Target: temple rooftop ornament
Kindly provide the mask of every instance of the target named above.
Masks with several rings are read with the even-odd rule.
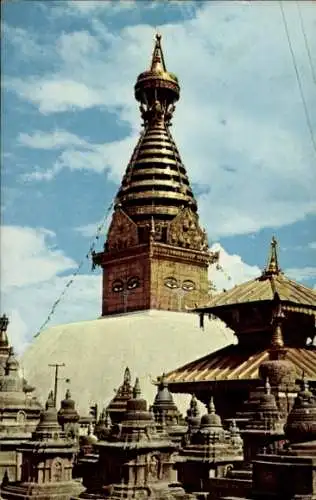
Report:
[[[237,331],[240,323],[237,318],[231,318],[229,321],[224,312],[233,306],[246,305],[252,304],[257,305],[268,303],[275,304],[276,300],[280,301],[284,310],[303,313],[312,315],[316,318],[316,291],[290,279],[284,275],[279,266],[276,240],[273,236],[271,243],[270,251],[267,266],[259,277],[236,286],[224,293],[221,293],[213,297],[209,303],[204,307],[195,309],[201,313],[211,313],[227,321],[230,327]]]

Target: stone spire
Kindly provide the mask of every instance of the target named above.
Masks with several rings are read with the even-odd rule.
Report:
[[[111,420],[114,424],[120,423],[123,416],[126,410],[127,401],[132,398],[133,394],[133,389],[131,383],[131,375],[128,366],[125,370],[123,378],[123,382],[117,391],[114,397],[106,408],[106,412],[108,413]]]
[[[4,314],[0,317],[0,375],[5,373],[5,367],[6,363],[9,353],[10,349],[9,342],[7,334],[7,329],[9,324],[9,320],[7,316]]]
[[[38,440],[47,439],[57,439],[64,436],[62,429],[58,422],[57,408],[55,408],[53,391],[51,390],[49,394],[46,402],[45,409],[41,414],[40,421],[33,435],[33,440],[40,439]]]
[[[58,412],[58,421],[67,436],[74,437],[78,434],[79,430],[79,426],[78,422],[80,417],[75,407],[75,401],[72,399],[71,394],[69,389],[66,390],[65,398],[61,402],[61,406]]]
[[[8,317],[4,314],[0,317],[0,349],[4,347],[8,347],[9,345],[9,343],[7,335],[7,329],[9,322],[9,321]]]
[[[301,390],[297,396],[293,407],[288,416],[286,424],[284,429],[286,436],[289,440],[292,448],[301,448],[307,455],[309,450],[313,450],[314,455],[316,451],[316,398],[313,393],[309,390],[309,386],[307,380],[304,378],[301,385]]]

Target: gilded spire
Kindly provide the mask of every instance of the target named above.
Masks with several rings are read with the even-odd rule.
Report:
[[[140,105],[141,115],[143,120],[144,130],[132,155],[121,185],[116,197],[115,207],[123,210],[138,227],[143,227],[148,239],[154,235],[154,239],[166,243],[167,231],[167,224],[177,215],[182,207],[189,207],[194,214],[197,210],[197,205],[186,172],[176,145],[169,131],[176,101],[179,99],[180,89],[177,77],[172,73],[167,71],[161,43],[161,34],[156,34],[155,43],[149,70],[142,73],[138,76],[135,88],[135,96]]]
[[[161,36],[162,35],[157,32],[155,38],[155,44],[153,52],[151,65],[150,70],[152,72],[160,73],[161,72],[167,72],[166,68],[162,49],[161,44]]]
[[[135,88],[135,99],[141,103],[140,109],[142,117],[144,121],[144,125],[147,126],[152,123],[164,123],[169,124],[175,108],[174,103],[179,99],[180,89],[177,77],[174,74],[167,71],[161,44],[161,35],[157,33],[155,38],[155,42],[151,62],[150,69],[142,73],[138,76]]]
[[[284,344],[282,329],[282,324],[285,317],[284,313],[283,312],[281,304],[278,304],[278,306],[273,316],[272,323],[273,331],[271,339],[271,346],[274,348],[281,348],[285,345]]]
[[[270,246],[270,252],[267,266],[263,274],[265,276],[270,276],[277,275],[281,272],[278,262],[277,246],[278,244],[276,239],[273,235]]]

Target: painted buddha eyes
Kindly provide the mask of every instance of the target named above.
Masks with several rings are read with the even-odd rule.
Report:
[[[190,291],[195,290],[196,287],[194,282],[191,280],[184,280],[182,283],[177,281],[176,278],[172,277],[166,277],[164,281],[165,286],[171,289],[174,289],[181,288],[185,291]]]
[[[119,292],[123,291],[124,287],[124,284],[122,280],[115,280],[112,285],[112,291],[115,292]]]
[[[140,286],[140,281],[138,277],[131,277],[127,282],[127,288],[128,290],[132,290]]]
[[[165,286],[172,289],[179,288],[179,287],[178,283],[176,279],[172,277],[167,277],[164,282]]]
[[[182,285],[182,289],[186,291],[191,291],[195,289],[195,283],[191,280],[186,280],[184,281],[183,281]]]
[[[140,285],[140,279],[137,277],[132,277],[128,279],[126,283],[123,282],[123,280],[118,279],[113,282],[112,286],[112,290],[113,292],[118,293],[123,292],[125,289],[129,290],[133,290],[139,287]]]

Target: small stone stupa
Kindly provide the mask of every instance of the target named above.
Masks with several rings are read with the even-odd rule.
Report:
[[[149,496],[154,500],[159,499],[190,498],[176,481],[176,472],[174,468],[174,453],[177,447],[172,441],[157,431],[153,415],[147,408],[147,402],[142,398],[138,379],[137,378],[133,390],[133,397],[128,400],[125,414],[121,423],[114,425],[107,441],[100,441],[96,444],[99,454],[98,465],[94,467],[95,475],[91,476],[89,468],[83,476],[83,482],[87,489],[80,497],[85,498],[101,498],[105,496],[109,499],[132,498],[145,498]]]
[[[77,482],[72,479],[73,462],[76,449],[74,445],[74,441],[67,439],[58,422],[57,415],[57,411],[54,405],[53,391],[51,391],[48,397],[45,410],[41,415],[40,421],[35,431],[32,436],[32,440],[23,444],[23,447],[19,450],[22,455],[22,470],[21,481],[2,483],[1,494],[4,499],[28,499],[32,498],[43,499],[53,498],[56,500],[67,500],[73,495],[78,495],[82,490],[82,486]]]
[[[9,318],[5,315],[0,316],[0,407],[1,411],[0,426],[0,483],[5,474],[10,481],[20,480],[20,455],[16,453],[16,449],[21,443],[31,439],[32,433],[38,424],[42,407],[38,400],[32,396],[34,388],[27,384],[20,371],[19,364],[15,356],[13,347],[10,345],[7,334],[7,330],[9,323]]]

